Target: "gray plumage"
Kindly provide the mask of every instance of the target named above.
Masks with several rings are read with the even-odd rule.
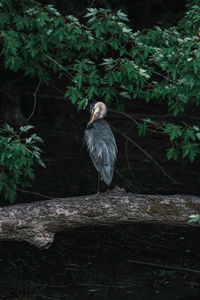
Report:
[[[98,116],[93,120],[89,122],[85,131],[85,140],[93,163],[95,167],[100,174],[103,180],[106,184],[110,185],[113,177],[114,169],[115,162],[117,154],[117,148],[114,136],[109,125],[103,118],[106,115],[107,107],[104,115],[99,118]],[[102,103],[106,107],[102,102],[97,102],[96,105],[101,104]],[[95,109],[93,109],[93,114],[95,114]],[[99,114],[99,109],[98,112]]]

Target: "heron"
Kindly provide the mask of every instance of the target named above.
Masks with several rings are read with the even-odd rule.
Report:
[[[109,125],[104,119],[107,113],[107,107],[105,103],[101,102],[95,102],[90,105],[90,110],[91,116],[86,129],[84,138],[92,161],[95,167],[99,174],[98,179],[98,189],[97,194],[99,194],[99,187],[100,177],[108,185],[110,185],[112,180],[114,171],[114,167],[117,155],[117,148],[115,138]]]

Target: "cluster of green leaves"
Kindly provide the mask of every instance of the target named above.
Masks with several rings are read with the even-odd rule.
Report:
[[[66,91],[65,96],[80,109],[84,108],[92,98],[102,98],[108,105],[113,101],[119,109],[124,109],[124,98],[133,101],[136,97],[147,102],[152,101],[167,104],[168,110],[176,118],[178,114],[184,111],[187,104],[191,102],[198,106],[200,102],[200,58],[198,28],[200,21],[200,0],[189,0],[186,13],[176,26],[164,28],[157,26],[150,30],[133,32],[129,25],[127,16],[121,11],[113,12],[108,9],[89,8],[85,16],[80,20],[73,16],[65,16],[51,5],[42,5],[39,1],[33,0],[0,0],[0,40],[1,50],[0,54],[6,68],[14,71],[23,70],[26,75],[38,76],[42,82],[47,84],[51,81],[50,74],[53,72],[66,79]],[[158,128],[169,135],[172,145],[167,154],[168,159],[182,157],[188,157],[192,162],[199,153],[199,145],[198,132],[194,127],[175,123],[173,124],[163,124]],[[145,134],[149,124],[146,120],[139,128],[139,134]]]
[[[50,79],[50,69],[54,72],[59,73],[59,76],[67,76],[67,88],[66,95],[74,104],[77,103],[79,108],[85,107],[90,99],[94,97],[103,97],[108,104],[113,100],[119,105],[123,103],[122,97],[136,97],[140,92],[140,87],[144,86],[145,81],[149,78],[148,72],[137,63],[129,50],[133,45],[134,39],[131,28],[126,25],[128,21],[127,17],[121,10],[113,14],[110,10],[90,8],[84,18],[86,21],[81,24],[79,20],[72,16],[63,16],[51,5],[42,5],[37,1],[22,1],[0,0],[0,17],[1,55],[3,59],[5,67],[15,72],[22,69],[26,75],[36,76],[40,77],[41,81],[48,84]],[[133,88],[137,86],[137,91]]]
[[[42,142],[42,139],[35,134],[35,133],[26,138],[26,132],[34,127],[29,125],[21,127],[19,133],[14,130],[14,129],[7,124],[2,128],[0,128],[0,193],[7,200],[12,204],[15,200],[17,191],[17,188],[21,187],[22,188],[26,187],[31,186],[31,181],[33,181],[34,177],[33,169],[34,163],[38,163],[42,166],[45,167],[45,166],[41,158],[41,149],[35,145],[38,142]]]
[[[138,123],[138,134],[139,136],[143,136],[146,135],[147,131],[148,129],[149,131],[149,126],[152,125],[152,120],[149,118],[145,119],[144,118],[143,123],[142,121],[139,125]]]
[[[167,149],[167,158],[175,160],[188,157],[191,162],[195,161],[196,156],[200,154],[200,126],[192,125],[187,125],[185,122],[183,125],[179,125],[172,123],[168,123],[164,122],[159,126],[149,118],[148,118],[141,122],[138,126],[138,134],[141,136],[146,134],[148,130],[151,131],[168,134],[172,147]]]
[[[171,142],[172,142],[172,147],[168,149],[167,150],[167,155],[168,159],[172,159],[177,160],[178,156],[182,154],[182,158],[188,157],[189,158],[191,162],[193,162],[196,156],[200,154],[200,142],[199,144],[200,136],[200,127],[194,126],[186,126],[176,125],[172,123],[169,123],[165,124],[164,132],[168,134]]]

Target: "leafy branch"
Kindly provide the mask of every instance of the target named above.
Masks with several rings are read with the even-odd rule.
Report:
[[[34,133],[27,137],[26,133],[34,127],[29,125],[20,127],[20,131],[16,132],[12,127],[7,124],[4,127],[0,128],[0,192],[4,197],[7,200],[12,204],[15,200],[17,192],[17,187],[21,188],[30,187],[31,183],[34,179],[34,175],[33,168],[35,163],[39,163],[42,167],[46,167],[41,157],[41,149],[35,144],[43,140]]]

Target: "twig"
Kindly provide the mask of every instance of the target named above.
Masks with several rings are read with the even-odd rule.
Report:
[[[170,176],[156,160],[145,150],[135,142],[129,137],[119,130],[114,127],[112,127],[115,131],[122,135],[122,136],[128,140],[134,145],[148,157],[158,168],[162,171],[164,175],[170,179],[173,183],[178,184],[178,182]]]
[[[200,271],[194,269],[186,268],[175,266],[165,265],[153,263],[142,261],[132,260],[128,260],[128,262],[137,264],[146,265],[154,267],[162,268],[166,269],[170,269],[180,271],[188,272],[198,274],[200,274]]]
[[[34,99],[34,102],[32,111],[30,115],[27,119],[24,120],[29,121],[34,114],[36,106],[37,100],[36,98],[38,90],[40,86],[41,81],[39,80],[38,86],[37,87],[33,95]]]
[[[87,9],[97,5],[97,4],[98,0],[97,1],[95,0],[94,0],[90,3],[92,4],[90,4],[76,15],[76,17],[78,17],[85,13],[86,10],[87,12]]]
[[[40,196],[47,199],[54,199],[52,197],[38,193],[25,190],[17,188],[19,189],[16,190],[24,193],[26,193],[31,194],[36,196]]]
[[[154,70],[154,72],[155,74],[160,76],[165,79],[165,80],[169,82],[174,83],[174,81],[173,80],[158,72]]]
[[[128,118],[130,119],[138,126],[140,123],[135,120],[132,116],[124,112],[119,111],[111,109],[108,110],[111,111],[111,112],[123,115]],[[164,132],[160,132],[156,130],[151,129],[147,127],[147,130],[152,132],[164,134]],[[152,121],[151,123],[155,125],[156,126],[158,126],[156,122]],[[144,121],[144,118],[141,118],[137,117],[138,119]]]
[[[52,82],[52,86],[58,94],[62,95],[62,97],[66,99],[63,95],[64,93],[64,91],[63,91],[59,88],[53,83]]]
[[[158,2],[159,2],[161,6],[165,9],[168,14],[171,14],[173,12],[166,7],[168,6],[166,6],[162,3],[163,2],[159,0]]]
[[[59,62],[55,60],[51,57],[49,55],[45,55],[46,57],[57,65],[64,71],[68,74],[69,78],[73,78],[73,76],[66,70],[64,66],[62,66]]]
[[[119,111],[111,109],[108,109],[108,111],[118,114],[124,115],[126,117],[130,119],[138,126],[139,124],[140,123],[136,121],[133,117],[128,114],[124,112]]]

